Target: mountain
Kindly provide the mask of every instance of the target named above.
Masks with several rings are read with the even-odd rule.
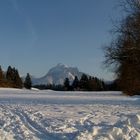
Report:
[[[69,67],[63,64],[59,64],[49,70],[47,74],[44,76],[40,78],[37,78],[31,77],[33,85],[39,85],[43,84],[45,85],[49,84],[53,84],[57,85],[62,84],[64,83],[64,79],[66,78],[70,78],[69,79],[71,83],[74,79],[76,75],[80,80],[80,78],[83,73],[78,70],[78,68],[74,67]]]

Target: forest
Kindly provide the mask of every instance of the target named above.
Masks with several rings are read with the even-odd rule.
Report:
[[[101,80],[96,77],[91,76],[84,74],[83,74],[79,80],[77,76],[75,76],[75,78],[72,82],[67,78],[64,79],[64,83],[61,85],[47,84],[46,82],[46,85],[34,85],[32,84],[32,80],[30,75],[28,72],[25,78],[21,77],[20,76],[18,70],[16,68],[9,66],[8,67],[6,72],[3,71],[1,67],[0,68],[0,87],[4,87],[19,88],[24,88],[31,89],[31,87],[37,88],[41,90],[45,89],[49,89],[61,91],[101,91],[108,90],[112,89],[113,90],[113,83],[112,86],[107,84],[102,80]]]

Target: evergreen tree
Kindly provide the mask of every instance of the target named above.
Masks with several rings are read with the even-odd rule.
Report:
[[[17,88],[22,88],[23,86],[23,84],[22,80],[19,75],[18,70],[14,69],[13,68],[14,77],[13,78],[14,86]]]
[[[8,66],[7,72],[6,75],[6,79],[11,82],[13,78],[13,70],[11,66]]]
[[[22,88],[23,86],[22,79],[20,77],[17,69],[13,68],[10,66],[9,66],[7,70],[6,76],[7,84],[11,87],[18,88]]]
[[[5,80],[4,82],[5,79],[4,74],[0,65],[0,86],[3,87]]]
[[[94,78],[90,77],[87,83],[87,90],[90,91],[97,91],[98,90],[97,83],[97,82],[94,77],[92,77]]]
[[[27,89],[31,89],[32,85],[31,78],[29,73],[28,72],[24,82],[24,87]]]
[[[80,89],[83,90],[87,90],[88,83],[88,79],[89,80],[87,75],[86,74],[82,74],[79,84]]]
[[[68,78],[65,78],[64,82],[64,86],[65,90],[69,90],[70,86],[70,82]]]
[[[77,90],[79,86],[79,81],[77,76],[75,76],[75,78],[72,84],[72,86],[73,90]]]
[[[5,78],[4,77],[3,71],[0,65],[0,79],[1,81]]]

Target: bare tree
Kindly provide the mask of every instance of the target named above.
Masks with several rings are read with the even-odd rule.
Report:
[[[115,37],[110,44],[110,45],[105,47],[105,63],[108,65],[113,65],[115,69],[121,89],[126,93],[132,95],[136,94],[140,94],[140,1],[138,0],[123,0],[123,5],[125,12],[127,12],[126,16],[115,29]]]

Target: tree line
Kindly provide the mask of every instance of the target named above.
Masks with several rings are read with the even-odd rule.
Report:
[[[69,79],[70,78],[65,78],[63,85],[56,85],[52,84],[44,85],[37,85],[33,86],[36,88],[43,89],[48,89],[64,91],[102,91],[107,89],[106,86],[106,85],[103,80],[101,80],[96,77],[89,76],[85,74],[83,74],[79,80],[77,76],[76,75],[73,81],[71,83]]]
[[[25,79],[26,80],[22,80],[22,79],[19,74],[18,70],[14,67],[8,66],[7,70],[5,73],[2,69],[0,65],[0,87],[4,87],[15,88],[21,88],[26,87],[24,88],[30,89],[32,85],[31,79],[29,73],[27,73],[27,75]]]
[[[50,84],[42,85],[35,85],[33,86],[32,83],[31,77],[29,73],[28,72],[25,78],[21,78],[18,71],[15,67],[8,66],[7,71],[4,72],[0,65],[0,87],[18,88],[22,88],[31,89],[31,87],[35,87],[36,88],[43,90],[44,89],[49,89],[59,91],[97,91],[114,90],[118,90],[117,86],[116,81],[110,84],[106,84],[103,80],[99,79],[96,77],[91,76],[84,74],[83,73],[80,79],[78,79],[77,75],[72,82],[68,79],[70,78],[65,78],[64,83],[61,85]]]
[[[105,89],[105,85],[104,82],[96,77],[88,76],[85,74],[83,74],[80,79],[80,81],[76,75],[75,78],[73,82],[72,83],[71,85],[70,82],[68,78],[66,78],[64,82],[64,86],[65,90],[71,90],[78,91],[76,90],[85,91],[101,91]]]

